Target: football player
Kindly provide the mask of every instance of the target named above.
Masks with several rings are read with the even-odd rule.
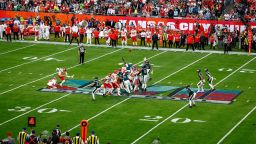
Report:
[[[93,81],[90,85],[86,86],[87,87],[94,87],[94,90],[92,92],[92,99],[95,100],[95,93],[99,92],[99,91],[101,87],[100,83],[98,79],[98,77],[95,77]]]
[[[68,75],[67,70],[66,68],[57,68],[56,70],[59,78],[60,78],[61,81],[60,86],[62,86],[65,81],[66,77],[69,78],[73,78],[74,76],[75,75],[70,76]]]
[[[215,79],[211,74],[207,68],[205,70],[206,76],[209,78],[207,80],[209,85],[212,91],[214,89],[213,80]]]
[[[192,106],[195,106],[195,99],[196,93],[190,89],[190,85],[188,85],[187,84],[186,89],[189,95],[188,101],[189,99],[189,108],[192,108]]]
[[[48,88],[48,89],[52,89],[57,88],[57,81],[55,77],[51,79],[50,79],[47,84]]]
[[[204,88],[203,88],[205,81],[205,80],[202,73],[200,69],[198,69],[197,72],[197,74],[199,78],[199,82],[197,83],[198,91],[199,92],[204,92]]]

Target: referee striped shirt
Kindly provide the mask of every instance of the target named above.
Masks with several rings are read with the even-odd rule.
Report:
[[[27,133],[25,132],[19,132],[18,137],[18,143],[21,144],[25,144],[25,143],[27,139]]]
[[[81,137],[76,136],[76,137],[73,138],[73,144],[83,144]]]
[[[88,137],[88,143],[86,144],[99,144],[99,140],[97,136],[93,135],[92,135]]]

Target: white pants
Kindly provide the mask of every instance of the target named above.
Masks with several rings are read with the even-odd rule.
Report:
[[[92,39],[91,36],[87,36],[87,44],[91,44],[92,43],[91,40]]]
[[[131,93],[132,89],[133,89],[131,84],[129,80],[125,80],[127,81],[124,81],[124,89],[129,93]]]
[[[196,94],[197,93],[193,93],[193,95],[189,97],[189,104],[190,106],[195,105],[195,99],[194,101]]]
[[[0,31],[0,39],[3,39],[3,31]]]

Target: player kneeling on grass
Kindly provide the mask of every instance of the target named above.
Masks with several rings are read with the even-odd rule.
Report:
[[[209,85],[212,91],[214,89],[213,80],[215,79],[211,74],[207,68],[206,67],[205,71],[208,78],[207,80]]]
[[[202,73],[200,69],[198,69],[197,72],[199,78],[199,82],[197,84],[198,88],[198,92],[204,92],[204,88],[203,88],[205,81],[205,80]]]
[[[190,89],[190,85],[188,85],[187,84],[186,89],[189,95],[188,101],[189,99],[189,108],[192,108],[192,106],[195,106],[195,101],[194,101],[196,94],[195,92]]]
[[[55,77],[51,79],[50,79],[47,84],[48,88],[48,89],[52,89],[57,88],[57,81]]]
[[[59,78],[60,78],[61,81],[60,86],[62,86],[65,81],[66,77],[69,78],[73,78],[74,76],[75,75],[70,76],[68,75],[67,70],[66,68],[56,68],[57,73]]]

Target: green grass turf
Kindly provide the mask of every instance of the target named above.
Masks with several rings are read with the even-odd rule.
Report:
[[[83,119],[90,119],[89,124],[89,132],[93,129],[100,138],[100,143],[126,144],[131,143],[149,130],[185,105],[187,101],[152,100],[154,99],[130,99],[126,97],[105,97],[97,96],[96,101],[92,101],[90,95],[76,94],[39,92],[38,89],[45,87],[47,82],[55,71],[56,67],[65,67],[69,68],[69,74],[74,74],[76,79],[84,79],[89,80],[96,76],[101,78],[119,67],[118,63],[122,62],[121,58],[124,57],[127,62],[137,63],[141,63],[144,57],[154,57],[149,61],[156,66],[149,85],[153,84],[157,82],[162,85],[181,86],[192,83],[192,87],[196,87],[198,80],[196,73],[197,68],[203,69],[207,67],[216,78],[215,84],[233,72],[231,71],[217,71],[221,68],[231,68],[235,70],[254,57],[250,56],[212,54],[171,76],[168,76],[197,60],[207,55],[202,53],[178,52],[167,52],[143,50],[134,50],[130,52],[126,49],[119,49],[88,47],[85,60],[90,62],[78,66],[78,56],[77,49],[70,46],[37,44],[37,45],[5,54],[0,57],[0,71],[14,66],[8,71],[0,72],[0,110],[1,114],[0,119],[0,124],[6,122],[0,126],[0,139],[6,137],[6,132],[11,131],[15,138],[22,127],[27,126],[27,116],[36,116],[37,120],[37,125],[35,129],[38,133],[46,129],[51,131],[59,123],[63,132],[75,127],[71,132],[72,137],[80,128],[75,126]],[[227,105],[221,104],[197,103],[197,107],[190,109],[186,107],[140,140],[136,143],[143,144],[147,144],[152,142],[155,138],[159,136],[162,143],[166,144],[173,143],[216,143],[239,121],[255,106],[256,97],[254,97],[255,91],[256,78],[255,73],[242,73],[238,71],[222,82],[217,87],[217,89],[236,89],[244,91],[232,104]],[[236,130],[224,140],[224,143],[254,143],[256,139],[255,132],[255,111]],[[0,53],[19,48],[32,44],[0,42]],[[175,118],[188,118],[192,120],[202,120],[207,122],[201,123],[172,123],[171,120]],[[148,122],[139,120],[146,116],[160,116],[163,118],[156,122]],[[30,107],[27,111],[19,112],[7,111],[17,106],[23,106]],[[69,49],[70,50],[49,57],[64,61],[44,61],[46,56]],[[255,69],[255,60],[242,68]],[[43,58],[35,61],[21,59],[30,56]],[[63,112],[59,111],[52,113],[44,113],[54,109],[61,110],[67,110],[70,112]],[[99,113],[118,103],[119,104],[96,117],[93,117]],[[49,104],[45,104],[54,100],[57,100]],[[101,56],[105,54],[110,54],[106,56]],[[209,88],[206,83],[205,88]],[[44,109],[43,113],[38,113],[43,110]],[[21,115],[26,112],[28,114]]]

